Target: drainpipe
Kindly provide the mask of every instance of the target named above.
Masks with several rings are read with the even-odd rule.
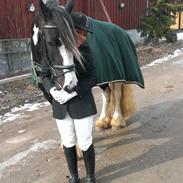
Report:
[[[149,0],[146,0],[146,8],[149,8],[150,5]],[[148,12],[147,11],[146,16],[148,16]]]
[[[101,5],[105,15],[108,21],[108,22],[112,22],[106,8],[104,4],[103,0],[99,0],[99,1]]]
[[[149,6],[149,0],[146,0],[146,8],[150,7]]]

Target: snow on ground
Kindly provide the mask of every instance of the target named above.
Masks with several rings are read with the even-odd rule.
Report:
[[[183,55],[183,48],[175,50],[173,54],[167,55],[159,59],[155,60],[149,64],[145,65],[146,66],[140,67],[143,69],[148,68],[152,66],[157,66],[157,65],[165,62],[169,60],[178,56],[179,56]],[[183,40],[183,32],[179,32],[178,34],[177,32],[177,39],[179,40]],[[176,64],[181,64],[183,63],[180,63],[180,60],[179,63]]]
[[[152,66],[156,66],[169,60],[178,56],[179,56],[183,55],[183,48],[175,50],[173,54],[168,55],[156,60],[155,60],[149,64],[146,65],[141,68],[144,69],[148,68]]]
[[[23,105],[25,106],[16,107],[12,109],[11,110],[11,111],[2,116],[0,116],[0,125],[6,122],[10,122],[16,119],[21,117],[22,115],[23,117],[23,112],[26,111],[32,111],[37,110],[41,108],[49,105],[49,102],[45,102],[41,103],[28,103]]]

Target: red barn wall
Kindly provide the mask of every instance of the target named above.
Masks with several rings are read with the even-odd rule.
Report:
[[[103,0],[104,4],[112,22],[124,28],[125,29],[133,29],[138,27],[140,23],[140,16],[142,15],[143,11],[146,7],[146,4],[147,0]],[[99,0],[87,0],[88,3],[86,7],[87,7],[86,14],[87,14],[92,17],[103,20],[107,20],[101,5],[99,2]],[[122,9],[120,8],[120,4],[123,3],[124,3],[124,8]]]
[[[36,16],[38,8],[38,0],[1,0],[0,7],[0,39],[26,38],[30,37],[30,28],[31,22],[34,16]],[[126,29],[132,29],[137,28],[140,22],[140,16],[142,12],[146,6],[146,0],[103,0],[110,17],[113,22]],[[75,0],[75,6],[74,11],[81,11],[90,16],[102,20],[107,20],[101,6],[98,0]],[[36,9],[36,13],[32,13],[27,10],[28,3],[34,3]],[[125,2],[125,7],[122,9],[118,8],[121,2]],[[60,0],[61,4],[65,4],[66,0]]]
[[[7,39],[20,38],[24,38],[29,37],[30,33],[30,27],[32,19],[35,15],[37,13],[30,13],[27,9],[28,4],[32,1],[35,5],[37,9],[38,8],[38,4],[37,0],[1,0],[0,7],[0,39]]]

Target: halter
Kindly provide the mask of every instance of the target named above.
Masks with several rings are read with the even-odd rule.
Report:
[[[61,86],[61,84],[57,82],[57,79],[61,77],[64,77],[65,74],[73,71],[76,72],[75,67],[75,65],[74,64],[70,65],[65,65],[67,66],[61,65],[52,65],[50,64],[51,62],[47,54],[48,54],[47,48],[45,42],[48,40],[46,40],[44,35],[42,29],[57,29],[57,26],[55,25],[43,25],[45,26],[41,26],[41,30],[38,32],[40,33],[42,38],[44,41],[44,47],[46,48],[44,48],[46,51],[46,59],[47,57],[46,61],[50,69],[52,74],[51,79],[53,79],[56,84],[57,84],[62,90],[63,86]],[[55,69],[59,69],[64,72],[61,72],[63,73],[57,75]]]

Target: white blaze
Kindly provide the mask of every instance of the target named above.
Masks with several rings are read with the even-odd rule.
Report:
[[[38,41],[38,36],[39,28],[35,26],[37,25],[34,24],[33,31],[34,33],[32,38],[33,40],[34,45],[37,45]]]
[[[47,1],[48,0],[42,0],[45,5]]]
[[[73,65],[74,63],[74,61],[73,54],[66,49],[64,45],[60,46],[62,47],[59,47],[60,54],[62,55],[63,60],[63,64],[64,66]],[[69,86],[70,90],[71,89],[76,86],[78,81],[76,75],[74,71],[72,71],[65,74],[65,79],[64,86],[62,87]],[[66,71],[68,70],[63,70]]]

